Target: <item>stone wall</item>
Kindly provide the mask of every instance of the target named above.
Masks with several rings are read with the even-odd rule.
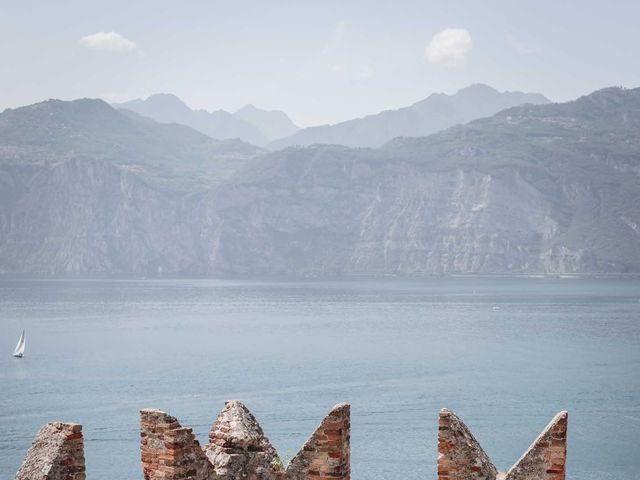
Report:
[[[437,471],[439,480],[495,480],[498,472],[477,441],[463,422],[450,410],[442,409],[439,416],[438,437],[438,456]]]
[[[245,405],[238,401],[228,401],[214,423],[209,434],[209,443],[205,448],[206,455],[212,465],[218,478],[229,480],[273,480],[277,478],[281,478],[284,471],[282,463],[275,449],[266,437],[257,421]]]
[[[42,427],[36,435],[30,448],[16,475],[15,480],[85,480],[85,464],[83,444],[82,426],[74,423],[51,422]]]
[[[190,430],[180,426],[175,418],[159,410],[147,409],[141,411],[141,455],[145,480],[350,480],[350,408],[348,404],[337,404],[329,413],[286,468],[256,419],[246,406],[238,401],[228,401],[213,424],[209,436],[209,443],[202,449]]]
[[[318,480],[335,479],[350,480],[350,405],[343,403],[335,406],[322,422],[290,463],[286,471],[286,480]]]
[[[568,412],[564,411],[557,414],[514,466],[506,474],[505,480],[564,480],[565,476],[566,452],[566,441]]]
[[[565,480],[566,438],[568,413],[564,411],[557,414],[524,454],[508,472],[498,472],[464,423],[451,411],[444,409],[440,412],[438,436],[438,480]]]
[[[182,427],[176,419],[160,410],[154,409],[142,409],[140,413],[140,438],[141,458],[144,480],[179,480],[183,479],[196,480],[206,480],[212,477],[212,468],[191,429]]]
[[[228,401],[214,422],[210,432],[208,444],[202,449],[190,428],[182,427],[175,417],[156,409],[144,409],[140,411],[140,438],[141,460],[144,480],[350,480],[350,406],[346,403],[335,405],[286,468],[254,416],[245,405],[238,401]],[[444,409],[439,413],[437,475],[439,480],[565,480],[566,444],[568,413],[564,411],[557,414],[523,455],[508,472],[498,472],[469,429],[454,412]],[[16,476],[16,480],[85,480],[85,464],[83,448],[82,426],[71,423],[51,422],[40,429]]]

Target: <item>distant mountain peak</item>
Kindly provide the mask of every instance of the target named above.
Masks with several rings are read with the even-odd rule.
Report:
[[[482,83],[473,83],[473,84],[458,90],[455,95],[469,93],[486,93],[499,94],[500,92],[496,89],[486,84]]]
[[[175,105],[179,105],[184,106],[188,108],[184,101],[177,96],[173,94],[169,93],[159,93],[151,95],[144,101],[151,102],[162,102],[171,103]]]
[[[214,111],[209,111],[202,109],[193,110],[174,94],[168,93],[158,93],[150,96],[145,99],[138,99],[113,105],[117,108],[130,110],[138,114],[162,123],[176,123],[189,126],[213,138],[220,139],[230,139],[237,138],[256,145],[263,145],[272,140],[290,135],[298,129],[284,112],[263,110],[256,107],[252,104],[247,104],[233,114],[221,109]]]
[[[182,103],[183,103],[181,99],[176,95],[172,93],[159,92],[148,96],[146,100],[148,100],[156,98],[161,98],[174,99]]]
[[[159,93],[148,96],[146,99],[137,99],[122,103],[123,104],[116,104],[116,108],[126,108],[145,115],[145,113],[138,112],[139,108],[145,111],[148,116],[154,119],[155,114],[163,111],[180,112],[182,115],[191,110],[180,98],[173,94],[169,93]]]
[[[50,99],[24,107],[19,108],[25,108],[36,109],[45,107],[64,108],[79,108],[86,107],[99,108],[107,110],[114,110],[108,103],[101,99],[93,98],[81,98],[79,99],[69,100],[69,101],[57,99]]]
[[[250,104],[246,104],[235,112],[235,114],[241,113],[244,112],[252,112],[258,110],[258,109],[255,105],[248,103]]]
[[[277,110],[267,110],[259,108],[251,104],[246,104],[233,114],[235,117],[256,125],[267,138],[271,140],[282,138],[291,135],[299,130],[299,129],[284,112]]]
[[[14,108],[8,108],[2,113],[12,113],[18,115],[22,115],[27,114],[34,118],[46,116],[48,122],[53,122],[67,117],[72,118],[91,117],[92,120],[99,117],[106,118],[110,118],[117,113],[115,109],[105,101],[98,98],[81,98],[73,100],[61,100],[52,98],[47,100],[22,107]]]
[[[244,113],[251,113],[270,114],[274,114],[283,115],[289,117],[282,111],[277,109],[273,110],[263,109],[255,106],[254,104],[248,103],[236,111],[233,115],[240,115]]]
[[[477,83],[461,89],[454,94],[434,93],[424,99],[404,108],[384,111],[378,114],[355,119],[332,125],[305,128],[288,138],[273,142],[268,146],[274,150],[294,145],[307,146],[313,144],[340,144],[352,147],[378,147],[396,137],[418,137],[425,136],[450,127],[480,118],[491,116],[504,109],[524,104],[544,104],[550,102],[543,95],[518,92],[500,92],[487,84]]]

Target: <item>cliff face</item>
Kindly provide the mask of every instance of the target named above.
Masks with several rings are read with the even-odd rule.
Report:
[[[211,270],[239,273],[365,273],[433,274],[448,273],[534,273],[639,272],[640,268],[640,133],[640,90],[608,89],[568,104],[516,107],[489,118],[424,138],[397,139],[378,150],[355,150],[341,147],[323,146],[287,150],[264,157],[248,172],[204,198],[196,210],[203,213],[196,221],[208,246],[206,264]]]
[[[294,148],[250,158],[242,144],[222,160],[194,154],[185,168],[178,153],[156,164],[154,154],[148,153],[139,164],[128,158],[113,159],[57,151],[50,159],[41,152],[29,157],[27,147],[20,146],[21,158],[11,157],[6,143],[0,169],[0,268],[1,273],[92,274],[326,275],[348,274],[553,273],[640,272],[640,96],[640,90],[607,89],[567,104],[515,107],[488,118],[423,138],[397,139],[376,150],[329,146]]]
[[[303,161],[281,166],[285,176],[262,178],[258,181],[223,189],[204,198],[196,211],[205,213],[195,221],[203,230],[202,236],[210,247],[205,263],[212,270],[233,273],[292,273],[321,274],[354,273],[443,274],[449,273],[606,272],[638,271],[640,267],[640,238],[637,230],[629,226],[640,223],[635,207],[640,201],[636,180],[617,175],[616,183],[600,185],[569,178],[558,177],[542,169],[459,167],[435,171],[425,165],[402,161],[390,163],[372,163],[352,158],[347,150],[330,162]]]
[[[85,158],[65,161],[51,165],[22,168],[4,168],[0,170],[1,186],[7,200],[0,207],[0,271],[51,274],[117,273],[144,273],[153,274],[168,271],[189,270],[192,266],[192,250],[188,230],[178,216],[175,199],[148,186],[137,176],[104,160],[93,160]]]

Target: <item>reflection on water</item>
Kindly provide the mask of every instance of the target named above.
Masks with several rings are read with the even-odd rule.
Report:
[[[640,466],[640,281],[632,279],[456,278],[419,281],[255,282],[192,280],[127,281],[0,280],[0,478],[12,478],[40,424],[53,420],[75,421],[84,424],[89,479],[140,478],[137,415],[140,407],[164,408],[194,430],[202,442],[225,399],[241,399],[250,407],[281,454],[290,459],[332,405],[345,400],[352,404],[352,473],[354,479],[435,478],[437,412],[444,405],[460,414],[501,470],[510,467],[558,410],[570,410],[568,479],[634,479]],[[14,359],[11,354],[23,327],[28,331],[25,359]]]

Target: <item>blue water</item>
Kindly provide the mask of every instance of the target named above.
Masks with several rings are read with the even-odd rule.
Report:
[[[568,479],[627,480],[640,477],[640,281],[632,279],[458,278],[419,281],[255,282],[192,280],[123,281],[60,281],[0,280],[0,479],[12,478],[40,425],[51,420],[76,421],[84,425],[88,480],[140,479],[137,414],[141,407],[159,407],[178,417],[183,425],[192,427],[202,442],[225,399],[241,399],[254,412],[273,444],[286,459],[292,457],[331,406],[343,400],[352,403],[352,475],[355,480],[435,479],[437,417],[440,407],[452,408],[464,419],[499,469],[508,469],[558,410],[569,409]],[[10,356],[23,326],[27,332],[27,353],[21,361]]]

